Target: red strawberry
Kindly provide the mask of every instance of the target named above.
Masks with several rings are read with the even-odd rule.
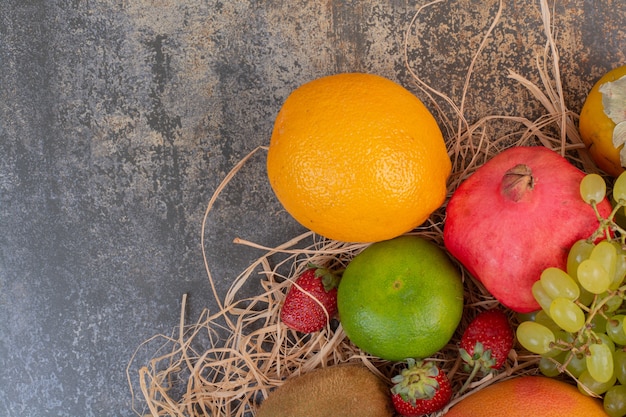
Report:
[[[460,391],[464,391],[478,372],[487,373],[500,369],[506,360],[514,342],[514,332],[505,313],[499,309],[493,309],[479,313],[470,323],[464,332],[461,339],[459,353],[465,363],[464,368],[470,375]]]
[[[452,394],[451,385],[445,373],[440,370],[434,362],[426,361],[417,361],[413,359],[407,359],[408,366],[390,380],[395,384],[391,389],[393,405],[397,412],[403,416],[408,417],[416,417],[435,412],[441,409],[450,402]]]
[[[304,333],[311,333],[321,330],[337,312],[337,294],[338,276],[326,269],[317,267],[309,264],[309,269],[305,270],[292,285],[287,294],[280,313],[280,318],[291,329]]]

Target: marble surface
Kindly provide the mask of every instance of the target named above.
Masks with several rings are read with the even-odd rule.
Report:
[[[377,73],[401,83],[427,101],[413,83],[409,67],[431,85],[458,101],[472,55],[498,9],[498,2],[465,0],[440,2],[423,10],[409,32],[405,59],[405,32],[422,2],[410,0],[372,1],[116,0],[6,0],[0,3],[0,369],[0,416],[135,416],[126,368],[139,344],[156,334],[170,334],[178,323],[182,296],[188,294],[188,315],[192,320],[203,308],[215,306],[202,258],[201,227],[207,203],[223,177],[244,155],[268,143],[275,115],[290,91],[313,78],[338,72],[357,71]],[[273,246],[303,230],[280,207],[265,179],[265,152],[260,150],[230,183],[207,220],[205,250],[221,294],[258,253],[254,249],[232,244],[234,236]],[[542,112],[537,102],[506,76],[509,68],[537,81],[534,57],[545,46],[537,0],[505,1],[502,16],[482,54],[465,106],[469,120],[494,112],[535,117]],[[626,4],[621,0],[585,1],[558,1],[554,10],[565,96],[569,108],[579,111],[586,92],[603,71],[626,62]],[[147,364],[154,352],[139,349],[133,365]]]

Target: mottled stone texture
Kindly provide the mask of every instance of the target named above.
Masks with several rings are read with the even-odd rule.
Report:
[[[418,93],[405,64],[405,32],[421,1],[294,1],[54,0],[44,1],[6,0],[0,4],[0,324],[0,416],[133,416],[125,369],[139,343],[157,333],[170,333],[178,322],[182,293],[189,293],[191,320],[204,307],[215,307],[202,260],[200,234],[205,207],[219,182],[244,155],[261,145],[267,145],[275,115],[290,90],[318,76],[345,71],[373,72],[392,78]],[[222,194],[207,222],[206,245],[209,263],[221,294],[259,252],[232,244],[235,236],[275,246],[302,230],[280,208],[265,180],[265,151],[258,152]],[[509,68],[537,81],[534,58],[544,45],[537,0],[505,1],[502,17],[478,62],[464,109],[470,121],[487,114],[541,115],[541,107],[506,76]],[[409,33],[406,51],[411,69],[428,83],[458,101],[472,55],[498,7],[495,1],[459,0],[438,3],[422,11]],[[561,67],[567,105],[578,111],[587,90],[605,70],[626,62],[626,6],[623,0],[587,1],[558,1],[554,24],[561,53]],[[134,364],[145,364],[154,352],[140,350]]]

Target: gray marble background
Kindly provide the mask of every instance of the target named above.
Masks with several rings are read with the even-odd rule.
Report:
[[[191,321],[205,307],[214,306],[200,250],[201,224],[207,203],[222,178],[246,154],[269,141],[275,114],[290,91],[313,78],[338,72],[363,71],[387,76],[419,94],[403,60],[405,32],[421,1],[405,0],[375,1],[117,0],[4,0],[0,2],[0,370],[0,416],[133,416],[126,368],[136,348],[153,334],[170,333],[178,323],[182,294],[188,294]],[[265,178],[265,152],[258,152],[227,188],[208,219],[205,248],[221,293],[259,252],[232,243],[234,236],[273,246],[301,231],[275,200]],[[533,58],[544,46],[537,0],[507,0],[500,21],[478,64],[466,107],[469,120],[488,114],[540,115],[541,108],[524,90],[506,77],[509,68],[537,81]],[[577,112],[594,80],[611,67],[626,63],[626,6],[624,0],[568,1],[557,1],[555,20],[567,106]],[[497,9],[496,1],[456,0],[433,5],[421,14],[409,36],[408,54],[411,67],[429,84],[458,100],[471,55]],[[134,363],[142,365],[152,358],[150,351],[140,350]]]

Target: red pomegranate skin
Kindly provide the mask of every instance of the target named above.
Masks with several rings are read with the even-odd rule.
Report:
[[[548,267],[557,267],[565,270],[568,252],[573,243],[580,239],[587,238],[598,228],[599,223],[592,207],[584,202],[580,196],[580,182],[585,174],[556,152],[542,146],[512,147],[498,154],[479,168],[455,190],[447,205],[444,232],[444,243],[447,250],[503,305],[517,312],[526,313],[541,309],[531,293],[532,284],[539,279],[542,271]],[[518,165],[527,166],[531,172],[530,176],[516,176],[522,181],[513,181],[513,187],[507,190],[502,186],[504,177],[510,186],[513,176],[504,174]],[[597,205],[601,215],[607,217],[611,210],[610,202],[606,199]]]

